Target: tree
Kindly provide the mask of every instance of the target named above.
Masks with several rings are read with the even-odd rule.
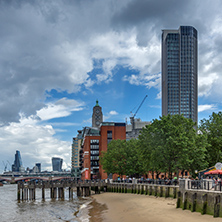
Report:
[[[100,157],[100,161],[102,165],[103,169],[107,174],[114,173],[121,175],[119,176],[121,177],[126,174],[127,164],[126,165],[127,159],[126,146],[126,141],[124,140],[112,140],[108,145],[107,151],[102,153],[102,156]]]
[[[196,125],[191,119],[188,119],[180,115],[169,115],[161,117],[160,116],[160,120],[155,119],[151,125],[147,125],[143,130],[139,138],[144,147],[142,148],[144,157],[142,157],[150,162],[145,164],[148,171],[157,171],[168,172],[169,175],[172,176],[172,172],[179,172],[179,170],[186,170],[191,171],[195,162],[195,167],[203,166],[205,162],[206,140],[204,140],[204,135],[198,135],[195,129]]]
[[[207,157],[209,164],[209,166],[212,166],[216,164],[214,163],[221,162],[222,162],[222,112],[216,113],[213,112],[209,119],[204,119],[200,121],[200,126],[199,128],[202,134],[204,134],[207,136],[207,140],[209,144],[209,146],[207,146]]]
[[[132,139],[126,142],[126,151],[127,155],[126,162],[126,175],[130,175],[132,176],[139,177],[140,175],[145,173],[143,166],[143,162],[140,150],[139,148],[140,146],[139,140],[135,139]]]

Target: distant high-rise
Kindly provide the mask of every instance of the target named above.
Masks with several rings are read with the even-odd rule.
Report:
[[[41,163],[37,163],[34,165],[38,168],[38,172],[41,172]]]
[[[22,167],[22,161],[20,151],[16,150],[15,158],[14,163],[12,166],[12,171],[15,172],[19,172],[21,167]]]
[[[183,114],[185,118],[190,118],[196,123],[198,119],[198,112],[197,108],[198,104],[198,91],[197,56],[198,46],[197,35],[197,31],[194,27],[188,26],[180,26],[179,30],[163,30],[162,33],[162,115],[173,114]]]
[[[58,172],[62,171],[62,167],[63,159],[61,158],[53,157],[52,160],[52,165],[53,171],[60,171]]]

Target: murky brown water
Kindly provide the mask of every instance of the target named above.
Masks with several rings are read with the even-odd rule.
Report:
[[[18,202],[16,199],[17,191],[17,185],[5,185],[2,187],[0,187],[0,221],[3,222],[50,222],[65,221],[70,222],[89,221],[88,216],[88,211],[83,209],[87,207],[89,202],[91,202],[91,198],[83,198],[79,199],[74,195],[73,201],[68,199],[68,191],[65,192],[65,200],[51,200],[49,190],[46,190],[46,195],[45,201],[42,201],[41,196],[41,190],[36,189],[36,201],[26,201],[28,202],[22,201]]]

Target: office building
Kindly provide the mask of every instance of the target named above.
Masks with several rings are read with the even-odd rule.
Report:
[[[188,26],[180,26],[178,30],[163,30],[162,33],[162,115],[175,114],[183,114],[185,118],[190,118],[196,123],[198,119],[198,108],[197,110],[198,102],[198,75],[197,70],[198,66],[197,57],[198,45],[197,31],[194,27]]]
[[[20,151],[16,150],[15,158],[14,163],[12,166],[12,172],[19,172],[24,171],[22,165],[22,161]]]
[[[53,171],[56,171],[61,172],[62,170],[63,159],[62,158],[54,157],[52,159],[52,167]]]
[[[72,175],[74,178],[79,179],[81,178],[80,165],[80,158],[81,152],[80,154],[81,148],[81,142],[83,137],[82,136],[82,130],[78,130],[78,134],[77,136],[73,138],[72,148],[71,171]]]
[[[36,163],[35,165],[37,168],[39,173],[41,173],[41,163]]]

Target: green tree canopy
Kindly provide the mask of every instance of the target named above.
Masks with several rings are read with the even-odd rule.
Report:
[[[103,152],[101,158],[100,156],[100,161],[103,167],[103,169],[107,174],[112,173],[114,174],[115,173],[120,175],[121,176],[126,174],[127,164],[127,158],[126,145],[126,141],[124,140],[112,140],[108,145],[107,152]]]
[[[208,140],[209,146],[207,146],[207,156],[209,164],[209,166],[211,166],[215,165],[216,162],[222,162],[222,112],[216,113],[213,112],[209,119],[204,119],[200,121],[200,125],[199,130],[200,128],[201,133],[206,135]]]
[[[142,150],[143,155],[143,159],[150,162],[146,164],[147,168],[147,171],[157,171],[168,172],[170,176],[173,172],[181,170],[193,170],[195,162],[195,169],[200,170],[204,165],[205,161],[206,141],[203,135],[198,135],[195,129],[196,125],[191,119],[188,119],[180,115],[169,115],[161,117],[160,116],[160,120],[155,119],[151,125],[147,125],[142,131],[141,135],[138,137],[143,145]]]

